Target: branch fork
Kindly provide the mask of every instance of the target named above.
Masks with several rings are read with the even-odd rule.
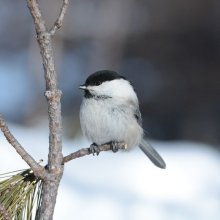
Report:
[[[38,34],[37,33],[36,38],[39,44],[44,43],[45,43],[45,39],[46,40],[49,42],[51,39],[51,35],[47,32],[42,32]]]

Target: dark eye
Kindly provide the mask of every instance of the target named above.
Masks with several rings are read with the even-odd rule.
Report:
[[[103,83],[100,81],[98,81],[94,84],[97,86],[101,85]]]

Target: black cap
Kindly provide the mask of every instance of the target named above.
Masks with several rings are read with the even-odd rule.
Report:
[[[95,72],[92,74],[86,79],[85,86],[91,85],[92,86],[97,85],[97,83],[100,84],[104,83],[102,82],[111,81],[117,79],[123,79],[127,80],[126,77],[123,76],[113,71],[107,70],[103,70]]]

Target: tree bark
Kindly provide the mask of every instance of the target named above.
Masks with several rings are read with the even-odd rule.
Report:
[[[40,48],[40,52],[42,56],[46,86],[45,96],[47,100],[48,104],[49,128],[50,133],[49,136],[49,144],[48,167],[47,165],[48,172],[45,179],[43,180],[42,197],[41,205],[38,218],[40,220],[49,220],[53,219],[53,215],[55,206],[58,189],[63,173],[64,166],[62,164],[63,157],[62,152],[62,128],[61,105],[60,100],[62,92],[59,90],[56,71],[55,67],[54,60],[51,43],[52,43],[52,36],[54,36],[58,28],[61,27],[64,16],[67,8],[68,0],[63,0],[63,5],[59,16],[57,20],[52,28],[50,32],[47,31],[44,20],[41,13],[37,0],[26,0],[29,9],[34,21],[37,36],[37,40]]]

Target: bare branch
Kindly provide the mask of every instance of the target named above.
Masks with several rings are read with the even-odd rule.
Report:
[[[6,220],[11,220],[11,216],[10,215],[6,210],[4,206],[0,203],[0,212],[5,219]]]
[[[42,191],[42,200],[38,219],[41,220],[45,219],[52,220],[53,218],[53,214],[57,196],[58,189],[63,173],[64,166],[62,164],[63,157],[62,152],[62,128],[61,105],[60,100],[62,92],[59,90],[56,71],[52,49],[52,41],[51,36],[53,36],[58,28],[58,26],[61,26],[63,18],[64,17],[68,1],[64,0],[64,3],[61,12],[57,21],[58,25],[54,25],[57,27],[52,28],[52,34],[48,33],[38,4],[38,0],[26,0],[30,11],[34,20],[35,27],[37,35],[37,40],[40,48],[40,52],[42,56],[46,86],[45,96],[47,100],[48,104],[49,128],[50,133],[49,136],[49,144],[48,167],[48,172],[46,177],[46,181],[43,182]]]
[[[1,114],[0,115],[0,126],[3,133],[9,143],[14,147],[17,152],[22,158],[31,168],[36,176],[42,179],[44,179],[44,171],[45,171],[44,167],[39,165],[32,157],[33,156],[29,155],[21,145],[14,137],[9,130],[7,125],[5,123],[3,118]]]
[[[49,32],[52,38],[56,33],[56,32],[62,25],[63,20],[66,13],[67,5],[68,7],[69,0],[63,0],[63,4],[60,10],[60,13],[58,18],[54,24],[54,25]]]
[[[50,141],[48,163],[48,169],[50,173],[53,172],[55,173],[60,172],[62,159],[63,158],[62,153],[62,143],[61,145],[62,137],[62,128],[61,107],[60,98],[62,93],[59,89],[58,86],[56,70],[54,60],[51,43],[52,40],[50,34],[46,30],[45,25],[37,0],[26,0],[28,4],[28,7],[33,17],[36,30],[37,34],[37,40],[40,48],[40,52],[42,56],[45,77],[46,85],[46,89],[45,96],[47,100],[48,104],[49,125],[50,131]]]
[[[25,0],[27,1],[27,5],[30,11],[33,18],[37,34],[37,35],[39,34],[48,31],[46,30],[45,21],[43,19],[37,0]]]
[[[83,156],[92,154],[91,150],[88,148],[83,148],[85,149],[81,149],[69,155],[64,157],[62,162],[63,164],[69,162],[69,161],[80,157],[84,157]],[[111,145],[109,144],[103,144],[105,145],[97,146],[97,149],[96,149],[99,153],[103,151],[107,151],[111,150]],[[118,143],[117,146],[118,149],[126,149],[126,144],[122,143]]]

